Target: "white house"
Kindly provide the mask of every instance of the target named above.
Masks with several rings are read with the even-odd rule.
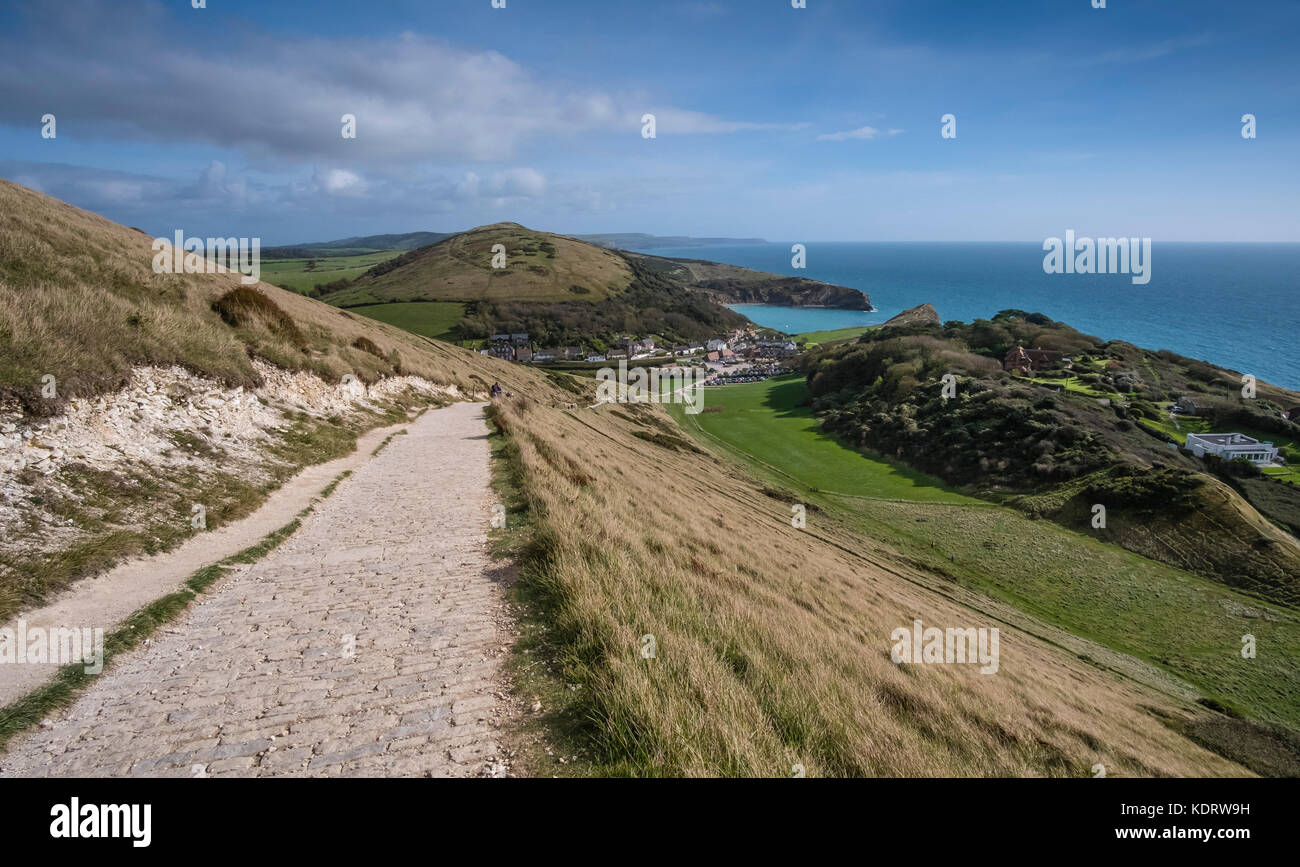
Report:
[[[726,340],[714,338],[707,341],[706,346],[707,351],[711,352],[729,348]]]
[[[1207,453],[1214,454],[1225,460],[1245,459],[1257,464],[1268,464],[1277,460],[1280,450],[1271,442],[1261,442],[1251,437],[1237,433],[1214,433],[1200,434],[1188,433],[1185,446],[1198,457],[1203,457]]]

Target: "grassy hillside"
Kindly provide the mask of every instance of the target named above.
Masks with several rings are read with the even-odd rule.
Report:
[[[881,324],[881,328],[896,327],[915,324],[936,324],[940,322],[937,312],[932,304],[924,303],[903,311]]]
[[[794,336],[796,340],[802,342],[807,349],[822,344],[844,342],[858,338],[875,326],[858,326],[840,329],[823,330],[799,333]]]
[[[401,329],[263,283],[254,288],[284,316],[278,319],[269,307],[232,327],[212,305],[241,285],[235,274],[154,274],[150,237],[17,185],[0,180],[0,398],[15,401],[27,412],[44,416],[58,411],[69,397],[91,397],[124,387],[134,366],[176,364],[229,385],[254,386],[260,381],[250,359],[258,356],[288,370],[307,370],[335,383],[348,372],[368,382],[394,372],[393,356],[403,371],[471,391],[483,391],[482,378],[521,377],[519,369],[444,343],[432,343]],[[42,376],[56,377],[57,398],[41,398]],[[379,356],[353,346],[363,336],[381,350]]]
[[[531,230],[514,223],[502,223],[478,228],[385,261],[357,276],[319,285],[311,293],[333,305],[349,308],[389,302],[442,301],[465,303],[466,312],[454,336],[471,340],[502,332],[527,332],[543,345],[585,345],[601,350],[623,336],[654,336],[668,342],[698,340],[747,323],[747,319],[721,305],[743,301],[871,309],[865,295],[853,289],[697,260],[677,260],[616,251],[574,238]],[[493,268],[493,248],[504,247],[506,268]]]
[[[896,463],[869,459],[845,447],[821,430],[820,424],[808,406],[808,392],[802,377],[794,375],[760,382],[705,389],[704,404],[706,411],[689,417],[677,405],[669,407],[684,426],[696,426],[707,435],[738,448],[771,467],[821,491],[930,502],[981,502],[953,491],[938,480]]]
[[[788,492],[788,498],[816,503],[822,514],[840,519],[866,537],[888,545],[898,559],[932,573],[934,588],[961,587],[1011,606],[1037,620],[1142,662],[1141,666],[1076,645],[1076,652],[1166,690],[1181,693],[1181,684],[1192,684],[1202,698],[1266,722],[1300,730],[1300,674],[1290,662],[1300,651],[1300,612],[1265,604],[1215,583],[1050,522],[1033,520],[1016,510],[957,495],[941,498],[898,489],[891,465],[828,438],[815,424],[796,423],[791,416],[810,416],[800,403],[806,390],[800,381],[771,381],[708,390],[706,405],[727,407],[723,413],[688,416],[671,406],[674,417],[704,445],[742,463],[751,472]],[[1249,633],[1268,645],[1269,652],[1249,661],[1239,657],[1240,636]],[[731,406],[744,406],[745,418],[730,429],[726,422]],[[833,486],[826,483],[826,467],[834,465]]]
[[[356,279],[329,285],[313,293],[338,306],[375,308],[375,302],[437,301],[463,303],[466,312],[449,336],[474,341],[498,332],[528,332],[539,346],[576,345],[604,349],[622,336],[655,336],[668,343],[703,338],[747,323],[747,319],[713,302],[708,295],[684,287],[622,254],[574,239],[533,231],[512,223],[482,227],[385,262]],[[493,269],[493,245],[504,245],[507,268]]]
[[[869,332],[855,343],[822,348],[803,361],[816,410],[828,428],[856,446],[892,456],[982,496],[1013,501],[1027,512],[1092,532],[1141,553],[1289,605],[1300,603],[1300,543],[1284,529],[1288,513],[1277,504],[1300,496],[1300,489],[1276,479],[1272,499],[1255,498],[1258,507],[1279,515],[1271,523],[1245,497],[1253,493],[1235,480],[1260,475],[1252,466],[1200,460],[1171,447],[1168,436],[1145,421],[1167,418],[1171,401],[1193,398],[1219,431],[1249,427],[1300,436],[1300,429],[1279,415],[1300,397],[1265,384],[1255,400],[1240,397],[1240,378],[1205,363],[1118,343],[1104,343],[1039,315],[1006,310],[992,319],[972,323],[912,324]],[[1073,360],[1056,360],[1050,369],[1025,375],[1002,371],[1002,356],[1016,346],[1060,350]],[[1091,528],[1096,505],[1106,507],[1105,527]],[[944,376],[953,376],[950,400],[942,394]]]
[[[612,251],[561,236],[531,230],[514,223],[499,223],[470,230],[428,247],[413,250],[360,277],[345,287],[327,288],[320,297],[338,307],[397,300],[490,300],[522,302],[597,301],[624,290],[632,281],[631,270],[623,258]],[[505,247],[506,268],[493,268],[493,247],[499,244]]]
[[[1192,702],[1118,676],[1014,625],[1011,608],[971,608],[927,572],[828,515],[811,511],[806,530],[792,528],[790,505],[734,464],[705,454],[658,408],[631,406],[569,411],[520,400],[505,402],[496,416],[511,487],[522,492],[511,508],[511,526],[524,534],[525,568],[516,592],[544,615],[532,648],[556,666],[555,702],[545,705],[552,721],[587,746],[592,773],[789,776],[801,765],[808,775],[1090,775],[1093,764],[1104,763],[1110,776],[1166,774],[1221,775],[1244,770],[1195,744],[1186,733],[1215,716]],[[900,666],[891,663],[889,634],[917,617],[935,625],[998,625],[1002,630],[1001,669],[991,676],[962,665]]]

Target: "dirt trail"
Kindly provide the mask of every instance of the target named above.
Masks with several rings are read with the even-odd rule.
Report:
[[[506,712],[499,662],[510,641],[502,587],[495,581],[485,543],[490,516],[489,451],[481,404],[462,403],[428,413],[345,480],[292,537],[262,560],[219,582],[183,619],[101,675],[73,706],[44,729],[16,738],[0,761],[0,776],[449,775],[504,774],[495,722]]]

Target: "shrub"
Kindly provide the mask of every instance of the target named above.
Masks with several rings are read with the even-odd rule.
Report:
[[[385,357],[381,348],[370,339],[364,336],[360,336],[352,340],[351,347],[364,351],[381,359]]]
[[[306,351],[309,345],[307,339],[290,316],[261,291],[251,287],[242,285],[226,292],[213,302],[212,307],[229,326],[236,327],[246,327],[255,322],[260,322],[274,334],[287,340],[299,349]]]

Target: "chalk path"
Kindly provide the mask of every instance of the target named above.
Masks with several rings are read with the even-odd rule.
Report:
[[[502,587],[495,581],[485,542],[490,518],[489,449],[481,404],[459,403],[426,414],[341,484],[292,537],[262,560],[222,580],[181,619],[114,664],[68,709],[43,729],[15,738],[0,759],[0,776],[499,776],[505,772],[497,723],[508,711],[499,663],[511,641]]]

